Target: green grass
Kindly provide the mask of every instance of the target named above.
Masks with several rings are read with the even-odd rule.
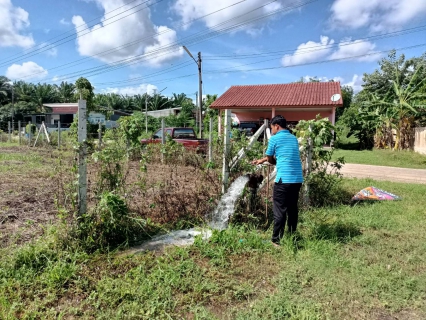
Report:
[[[412,151],[401,151],[381,150],[375,149],[371,151],[367,150],[360,151],[352,150],[345,150],[337,149],[333,154],[333,160],[335,160],[339,157],[344,157],[347,164],[348,163],[375,165],[397,167],[420,169],[426,169],[426,156]]]
[[[105,319],[384,319],[391,318],[426,319],[426,236],[424,228],[426,186],[364,180],[345,180],[345,189],[352,194],[370,184],[402,196],[402,201],[369,203],[318,209],[303,213],[300,219],[300,238],[295,244],[289,237],[285,239],[278,250],[269,243],[270,233],[241,227],[233,227],[221,232],[215,232],[209,242],[199,240],[191,247],[169,249],[160,254],[146,253],[131,255],[120,253],[87,255],[74,248],[64,248],[56,240],[57,231],[52,229],[39,241],[23,247],[11,247],[0,250],[0,319],[33,318],[54,319],[60,318]]]

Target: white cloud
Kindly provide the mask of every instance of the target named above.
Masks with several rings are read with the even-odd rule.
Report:
[[[364,41],[358,40],[353,41],[349,40],[345,40],[340,42],[337,50],[331,55],[331,59],[340,59],[344,58],[360,56],[365,55],[365,56],[353,59],[360,61],[375,61],[380,58],[380,54],[374,53],[374,50],[376,46],[375,44],[368,41]]]
[[[362,84],[364,83],[362,79],[362,76],[360,76],[356,74],[353,75],[352,81],[345,83],[342,85],[350,86],[354,89],[354,93],[356,93],[362,90]]]
[[[159,65],[165,62],[173,59],[183,54],[182,49],[178,47],[174,48],[169,47],[159,51],[160,47],[169,46],[173,44],[177,39],[175,31],[163,26],[157,26],[152,23],[149,9],[140,10],[141,6],[132,9],[135,13],[128,15],[133,11],[126,11],[137,4],[141,4],[142,0],[126,5],[124,4],[129,1],[121,0],[94,0],[105,12],[110,12],[118,7],[122,7],[120,12],[115,11],[111,13],[106,13],[102,19],[102,22],[92,27],[90,34],[87,30],[81,31],[89,27],[81,16],[73,16],[72,21],[77,32],[82,31],[83,36],[77,37],[77,45],[80,55],[85,56],[89,56],[109,50],[111,52],[95,57],[103,62],[112,63],[123,59],[132,58],[137,55],[155,51],[156,58],[152,60],[154,65]],[[118,50],[111,50],[117,47],[122,47]],[[125,11],[123,15],[115,15]]]
[[[58,52],[57,48],[52,45],[48,43],[42,43],[36,47],[48,56],[52,57],[56,57]]]
[[[288,0],[281,0],[271,3],[271,0],[252,0],[243,2],[227,8],[218,12],[215,11],[228,6],[239,1],[219,0],[211,1],[189,0],[177,0],[173,6],[173,10],[180,16],[183,23],[185,24],[184,29],[187,29],[190,25],[192,20],[199,18],[203,21],[208,28],[215,29],[220,29],[225,28],[248,21],[273,12],[281,8],[286,4],[292,3]],[[262,30],[257,27],[260,24],[265,23],[265,20],[249,24],[245,24],[237,29],[240,31],[245,31],[251,34],[258,35]],[[267,5],[257,10],[254,10],[262,5]],[[213,15],[209,13],[215,12]]]
[[[59,22],[61,23],[59,24],[66,25],[71,25],[71,22],[65,20],[65,18],[62,18]]]
[[[161,53],[162,49],[166,47],[170,44],[176,41],[177,37],[176,36],[176,31],[172,30],[165,26],[158,26],[160,27],[154,26],[157,34],[155,38],[156,40],[156,44],[145,47],[145,53],[150,55],[150,63],[156,66],[160,66],[164,63],[173,59],[179,57],[183,55],[183,48],[181,47],[176,51],[165,52]]]
[[[30,25],[28,12],[23,9],[19,7],[14,7],[10,0],[0,0],[0,45],[5,47],[10,46],[16,46],[26,48],[28,48],[35,44],[31,34],[26,35],[21,33],[22,31]]]
[[[331,8],[332,13],[331,22],[334,26],[341,27],[346,27],[354,29],[364,27],[368,27],[373,31],[382,31],[399,29],[404,25],[416,19],[423,19],[426,13],[426,1],[422,0],[365,0],[361,1],[347,0],[335,0]]]
[[[300,44],[293,54],[285,54],[281,61],[283,66],[291,66],[323,60],[342,59],[348,58],[348,59],[356,61],[376,61],[380,56],[380,54],[374,52],[376,45],[368,41],[345,39],[338,43],[337,47],[334,45],[335,41],[325,36],[321,36],[319,43],[312,41]]]
[[[154,91],[158,91],[158,89],[155,85],[149,84],[140,84],[142,85],[131,87],[130,85],[129,87],[117,88],[110,87],[105,89],[101,89],[101,93],[113,93],[117,94],[133,96],[134,95],[140,94],[142,95],[148,92],[151,96],[154,92]]]
[[[24,62],[22,65],[16,64],[11,65],[6,71],[6,77],[15,81],[20,79],[27,81],[31,79],[41,79],[47,76],[48,72],[47,70],[40,66],[34,62],[30,61],[28,62]]]
[[[307,63],[312,62],[325,57],[333,50],[326,47],[321,50],[317,50],[322,46],[328,46],[334,44],[334,40],[330,40],[327,36],[320,36],[320,44],[313,41],[309,41],[305,43],[300,44],[294,54],[288,54],[283,57],[281,62],[285,66],[295,65],[303,63]]]
[[[307,76],[303,77],[306,82],[309,82],[311,78],[312,79],[315,79],[320,81],[321,82],[330,82],[328,81],[332,80],[335,82],[339,82],[341,83],[345,80],[342,77],[338,76],[331,78],[330,78],[323,76],[322,77],[306,75]]]

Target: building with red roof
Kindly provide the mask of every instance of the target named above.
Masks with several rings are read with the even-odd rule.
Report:
[[[329,118],[332,123],[335,124],[335,109],[343,105],[343,101],[341,97],[341,89],[339,82],[311,82],[309,83],[271,84],[261,85],[239,85],[231,87],[214,102],[210,107],[222,111],[226,109],[230,109],[233,115],[234,121],[240,122],[247,121],[262,121],[265,119],[270,119],[276,115],[283,115],[289,123],[296,123],[301,120],[308,120],[313,119],[319,114],[325,118]],[[338,101],[332,101],[332,96],[337,94],[340,96],[335,96]]]

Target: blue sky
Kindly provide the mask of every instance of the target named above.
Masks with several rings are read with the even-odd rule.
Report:
[[[303,77],[317,77],[323,80],[335,79],[359,91],[363,73],[377,69],[377,61],[393,48],[398,49],[408,57],[419,56],[426,51],[426,26],[426,9],[426,0],[374,0],[364,1],[340,0],[151,0],[0,0],[0,75],[7,75],[10,79],[34,82],[59,83],[63,80],[74,82],[80,75],[88,78],[98,92],[113,92],[130,95],[164,89],[163,94],[184,93],[193,97],[198,88],[197,65],[182,48],[184,44],[195,57],[201,51],[203,62],[203,94],[221,94],[232,85],[279,83],[293,82]]]

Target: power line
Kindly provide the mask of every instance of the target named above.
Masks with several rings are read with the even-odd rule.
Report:
[[[289,65],[285,66],[273,67],[253,69],[242,70],[226,71],[220,69],[216,70],[204,71],[205,74],[225,73],[246,72],[257,71],[261,71],[275,69],[280,69],[290,67],[302,66],[318,64],[332,62],[340,61],[344,60],[360,58],[373,55],[376,55],[389,52],[393,50],[399,51],[400,50],[404,50],[413,49],[419,47],[426,46],[426,42],[422,44],[419,44],[411,46],[388,50],[371,52],[365,54],[347,57],[331,59],[313,62],[296,64]]]
[[[101,18],[105,15],[118,10],[121,8],[126,6],[136,1],[140,1],[138,0],[132,0],[117,8],[110,11],[106,11],[102,16],[99,16],[96,18],[89,20],[87,23],[97,20]],[[45,43],[47,43],[63,35],[67,34],[71,32],[74,32],[74,28],[73,28],[56,36],[49,39],[44,42]],[[5,59],[11,58],[16,56],[20,56],[20,54],[16,54],[8,57]],[[35,45],[31,47],[26,50],[30,50],[37,47],[37,45]],[[77,28],[84,26],[83,24],[76,27]],[[0,62],[2,61],[4,60],[0,60]]]
[[[261,56],[266,56],[281,55],[285,53],[290,53],[299,50],[299,52],[301,54],[317,51],[316,48],[319,48],[320,50],[343,46],[352,45],[356,44],[370,40],[377,40],[404,35],[417,32],[426,31],[426,25],[421,26],[415,27],[398,31],[366,37],[357,39],[353,41],[350,40],[332,44],[311,46],[300,50],[298,49],[291,49],[275,51],[249,54],[235,55],[206,56],[203,60],[210,60],[208,61],[218,60],[241,59],[246,59],[255,58]]]
[[[268,70],[281,69],[295,67],[312,65],[319,64],[336,62],[353,59],[360,58],[368,56],[381,54],[383,53],[387,53],[393,50],[397,51],[414,49],[420,47],[426,46],[426,43],[419,44],[395,49],[393,49],[373,52],[365,54],[346,57],[318,61],[305,63],[294,64],[283,66],[268,67],[262,68],[250,69],[242,70],[224,71],[223,69],[209,70],[204,71],[204,74],[214,74],[227,73],[250,72],[263,71]],[[157,83],[155,84],[168,82],[197,75],[197,73],[192,73],[194,74],[190,74],[172,78],[164,79],[160,79],[154,82]],[[114,86],[118,88],[121,87],[125,87],[126,85],[122,86]]]
[[[301,52],[296,53],[293,55],[298,55],[328,49],[335,47],[345,46],[350,45],[355,45],[366,41],[375,37],[379,37],[383,38],[388,37],[393,37],[403,35],[409,33],[405,31],[415,32],[422,31],[418,29],[425,29],[426,25],[408,29],[395,32],[391,32],[387,34],[368,37],[363,38],[359,39],[354,42],[337,43],[332,45],[322,45],[310,47],[305,50]],[[284,50],[272,52],[267,52],[261,53],[259,57],[268,56],[272,56],[281,55],[285,52],[292,52],[297,49],[287,49],[289,50]],[[134,82],[143,79],[148,78],[153,75],[151,74],[145,77],[141,77],[136,79],[132,79],[109,82],[108,84],[122,83],[127,82]],[[272,58],[274,59],[263,60],[245,64],[240,65],[235,67],[240,67],[250,65],[271,61],[277,58]],[[229,68],[219,69],[222,70],[229,70]],[[215,59],[205,59],[210,61]],[[253,58],[252,54],[249,58]],[[98,83],[102,85],[106,83]],[[245,57],[241,58],[244,59]]]
[[[62,69],[81,64],[84,60],[88,60],[92,57],[98,57],[130,46],[133,46],[142,41],[171,31],[171,29],[167,29],[167,30],[160,32],[155,33],[128,43],[102,52],[96,53],[98,54],[88,56],[66,64],[58,66],[59,67],[50,68],[50,70],[58,69]],[[248,0],[241,0],[239,1],[220,9],[205,15],[197,18],[185,23],[183,23],[179,26],[184,26],[211,15],[246,1]],[[26,76],[23,79],[39,74],[44,72],[38,72]],[[274,0],[265,5],[267,5],[278,0]],[[264,5],[258,8],[266,6]],[[53,47],[49,47],[50,50]],[[85,33],[87,34],[91,32]],[[35,53],[37,54],[41,52]],[[125,60],[129,58],[123,59]]]
[[[215,36],[219,36],[224,32],[231,31],[235,29],[262,19],[281,12],[293,10],[317,1],[319,0],[311,0],[309,1],[300,3],[300,2],[293,6],[284,7],[259,17],[246,20],[242,23],[236,24],[206,33],[203,31],[197,33],[189,36],[174,43],[161,47],[154,51],[144,54],[138,55],[113,62],[113,65],[101,66],[90,68],[85,70],[86,74],[88,73],[92,76],[111,71],[133,64],[138,63],[142,60],[154,59],[170,52],[181,46],[181,43],[192,44],[206,40]],[[266,6],[276,1],[275,0],[256,8],[238,16],[213,26],[216,27],[229,23],[229,22],[253,12],[254,11]],[[61,76],[65,78],[72,76],[72,74],[68,74]],[[73,73],[78,73],[85,72],[82,70]],[[157,54],[162,52],[160,51],[165,51],[161,54]],[[191,37],[195,37],[192,40]],[[91,74],[90,72],[96,72]],[[150,58],[153,54],[154,56]]]
[[[74,40],[74,38],[64,41],[63,40],[70,38],[74,36],[74,34],[53,42],[54,43],[62,42],[55,46],[51,45],[38,49],[23,55],[15,59],[11,59],[7,61],[0,63],[0,67],[8,64],[17,60],[22,60],[22,58],[26,58],[31,57],[43,52],[50,50],[63,44]],[[129,16],[139,12],[157,4],[165,0],[157,0],[157,2],[150,4],[143,8],[133,12],[125,16],[118,18],[118,19],[106,24],[104,23],[101,28],[103,28],[111,24],[121,20]],[[104,22],[111,19],[123,13],[131,10],[141,5],[149,2],[149,0],[144,2],[122,12],[118,14],[108,18],[103,21]],[[84,34],[80,35],[78,34],[91,28],[90,25],[84,29],[80,30],[76,32],[77,36],[76,38],[79,38],[88,34],[94,31],[93,29],[88,32]],[[96,31],[100,29],[96,29]]]

